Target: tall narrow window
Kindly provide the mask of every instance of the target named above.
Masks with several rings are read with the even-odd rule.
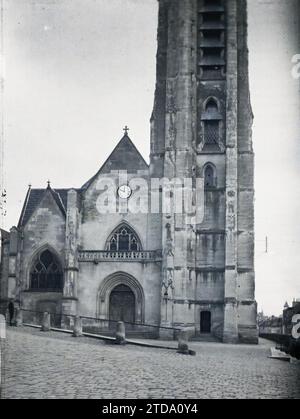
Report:
[[[204,124],[204,140],[205,144],[211,146],[218,145],[219,141],[219,121],[205,121]]]
[[[213,99],[209,99],[205,107],[205,110],[202,116],[203,132],[203,144],[207,149],[214,150],[219,148],[220,138],[220,125],[221,115],[220,115],[217,102]]]
[[[120,227],[113,232],[109,239],[107,243],[107,250],[114,251],[123,252],[134,251],[138,251],[142,250],[140,242],[135,232],[131,228],[126,225]]]
[[[215,186],[215,173],[214,169],[211,165],[207,165],[204,172],[204,180],[205,188],[211,188]]]
[[[62,291],[63,287],[63,274],[61,266],[59,262],[55,256],[48,250],[44,250],[38,257],[33,266],[31,270],[30,279],[30,289],[33,291],[39,291],[58,292]]]

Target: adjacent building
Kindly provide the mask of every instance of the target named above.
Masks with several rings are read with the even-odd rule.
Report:
[[[9,233],[1,228],[0,230],[0,314],[5,314],[7,308],[8,302],[8,288],[7,290],[8,282],[8,274],[9,266],[8,268],[9,260]]]

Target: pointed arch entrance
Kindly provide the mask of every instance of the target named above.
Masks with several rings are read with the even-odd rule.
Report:
[[[144,323],[144,310],[145,302],[143,289],[140,283],[132,276],[124,272],[119,272],[107,277],[102,283],[98,291],[97,312],[97,317],[108,320],[119,321],[123,321],[131,323]]]
[[[131,288],[126,285],[119,285],[114,288],[110,294],[109,305],[109,321],[123,321],[129,323],[135,323],[135,307],[136,303],[135,300],[135,296]]]

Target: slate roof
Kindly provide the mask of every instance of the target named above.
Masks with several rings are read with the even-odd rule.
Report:
[[[82,187],[82,189],[87,189],[93,182],[99,174],[108,174],[112,171],[125,170],[129,173],[135,173],[140,170],[148,170],[149,166],[146,162],[143,157],[129,137],[128,134],[125,134],[103,165],[99,171],[86,183]]]
[[[10,237],[10,233],[5,230],[1,229],[0,228],[1,232],[1,239],[4,240],[8,239]]]
[[[49,187],[46,189],[35,189],[29,188],[22,211],[19,222],[18,227],[23,227],[28,221],[39,204],[43,198],[43,197],[47,190],[51,190],[50,191],[58,206],[64,215],[66,215],[67,201],[67,197],[68,191],[72,189],[53,189]]]

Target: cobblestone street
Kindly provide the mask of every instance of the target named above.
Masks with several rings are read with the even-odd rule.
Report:
[[[55,332],[43,333],[38,330],[9,328],[7,335],[5,362],[5,381],[3,397],[8,399],[21,398],[169,398],[300,398],[300,366],[280,361],[268,359],[271,343],[262,341],[260,346],[237,346],[212,343],[195,343],[190,346],[197,351],[196,357],[186,357],[169,350],[143,348],[129,345],[122,347],[108,345],[101,341],[84,338],[75,338]]]

